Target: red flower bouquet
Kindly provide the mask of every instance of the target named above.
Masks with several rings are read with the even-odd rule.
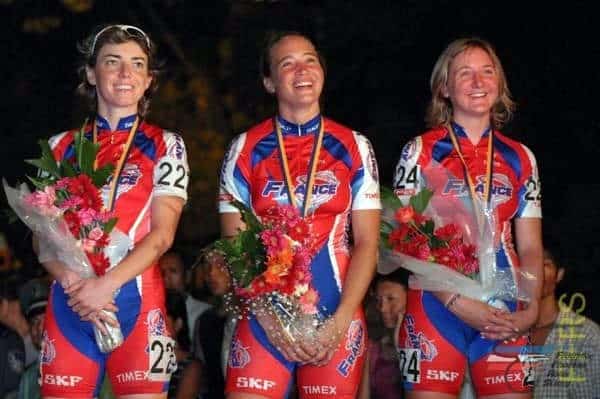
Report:
[[[402,253],[424,261],[433,262],[449,267],[469,277],[476,278],[479,269],[476,251],[476,247],[464,241],[462,230],[454,223],[447,224],[441,227],[436,227],[433,219],[423,215],[423,211],[427,207],[429,199],[433,194],[430,190],[423,190],[411,199],[411,203],[406,206],[400,206],[394,213],[394,220],[396,224],[386,236],[386,244],[396,252]]]
[[[442,198],[436,198],[437,209],[433,205],[434,192],[425,188],[410,198],[409,204],[405,205],[397,198],[392,190],[382,188],[384,212],[380,229],[381,241],[380,257],[378,271],[385,274],[402,267],[412,272],[409,284],[411,288],[433,291],[449,291],[489,303],[500,308],[505,308],[504,299],[513,300],[517,299],[517,287],[512,277],[504,274],[511,273],[496,268],[494,242],[494,215],[486,215],[478,221],[469,209],[458,208],[458,203],[447,204]],[[518,278],[530,278],[525,275]]]
[[[312,256],[312,241],[309,225],[298,213],[296,209],[288,205],[270,207],[260,221],[243,203],[235,201],[232,204],[239,209],[247,229],[239,232],[233,239],[223,239],[216,242],[215,246],[224,256],[228,269],[233,281],[233,290],[241,305],[238,310],[245,316],[249,313],[270,312],[276,316],[293,341],[295,335],[306,333],[309,326],[316,327],[315,321],[319,296],[311,284],[312,277],[310,267]]]
[[[9,187],[5,180],[3,183],[9,204],[22,221],[37,235],[40,244],[39,259],[41,263],[53,260],[58,260],[83,278],[87,278],[104,274],[109,267],[119,262],[128,252],[131,242],[126,235],[114,228],[117,221],[109,211],[104,210],[100,190],[107,180],[113,168],[109,165],[99,169],[93,168],[98,146],[85,139],[83,132],[75,133],[74,141],[75,159],[71,161],[56,162],[47,142],[41,140],[42,154],[41,158],[27,161],[40,169],[40,177],[29,179],[37,189],[31,193],[24,183],[17,189]],[[108,352],[120,345],[124,339],[120,329],[104,323],[108,334],[104,334],[95,327],[96,342],[103,352]]]

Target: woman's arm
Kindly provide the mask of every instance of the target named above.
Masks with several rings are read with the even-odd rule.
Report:
[[[70,297],[68,304],[83,318],[100,310],[108,303],[112,301],[114,292],[128,281],[139,275],[158,260],[172,245],[184,202],[181,198],[174,196],[160,196],[153,198],[151,206],[151,230],[118,265],[111,269],[103,277],[82,280],[71,285],[65,291]]]
[[[516,312],[506,315],[506,319],[512,322],[515,327],[515,331],[507,336],[505,335],[489,336],[493,339],[501,339],[516,338],[526,333],[537,320],[539,311],[539,303],[541,296],[543,281],[543,249],[541,227],[541,218],[519,218],[515,220],[515,240],[520,263],[519,271],[523,274],[530,277],[524,278],[517,274],[519,291],[529,297],[530,301],[525,304],[525,308]]]
[[[329,361],[338,345],[339,341],[347,330],[357,309],[362,305],[362,301],[367,291],[375,271],[378,249],[380,214],[380,210],[357,210],[352,212],[352,230],[354,242],[350,264],[343,285],[340,303],[330,322],[326,324],[318,333],[317,340],[323,347],[315,357],[314,364],[319,365],[325,364]]]

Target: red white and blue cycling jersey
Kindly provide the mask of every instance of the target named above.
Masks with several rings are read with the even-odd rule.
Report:
[[[515,391],[520,392],[528,388],[523,382],[525,376],[520,363],[516,359],[526,341],[523,337],[509,348],[497,342],[481,338],[480,334],[450,312],[429,291],[409,290],[407,310],[399,335],[399,347],[410,350],[403,353],[410,357],[413,353],[410,349],[420,349],[420,358],[418,364],[414,361],[407,377],[406,389],[458,393],[464,375],[467,359],[471,367],[472,380],[479,395],[501,394]],[[540,185],[535,158],[526,146],[494,130],[493,137],[493,158],[490,206],[494,209],[497,223],[496,261],[497,267],[509,271],[505,274],[511,280],[515,269],[519,267],[519,259],[514,248],[511,231],[513,218],[541,218],[541,202]],[[445,127],[439,127],[426,132],[405,145],[395,172],[394,183],[395,192],[405,204],[410,197],[425,187],[436,186],[436,193],[447,203],[460,203],[466,206],[471,203],[470,192],[465,174],[465,169]],[[453,123],[452,127],[465,162],[467,170],[476,186],[475,191],[481,196],[486,178],[486,166],[490,129],[486,130],[477,144],[472,143],[461,126]],[[429,171],[436,169],[446,171],[443,178]],[[509,309],[514,312],[518,304],[507,302]]]
[[[351,211],[380,209],[378,176],[376,161],[369,141],[361,135],[320,115],[302,125],[293,124],[278,116],[286,149],[294,192],[300,203],[304,198],[307,175],[315,138],[319,131],[322,119],[324,124],[324,135],[318,163],[311,205],[308,213],[317,249],[311,265],[312,282],[320,297],[318,307],[324,316],[330,316],[337,308],[350,259],[348,233]],[[229,202],[234,199],[242,202],[253,210],[259,217],[272,205],[289,203],[273,119],[268,119],[234,139],[222,166],[219,207],[220,213],[239,212]],[[231,349],[228,370],[227,391],[244,391],[271,397],[283,397],[291,385],[291,375],[299,365],[287,361],[268,340],[264,331],[255,319],[240,321]],[[298,367],[297,379],[299,392],[302,397],[314,397],[320,395],[351,395],[355,390],[360,373],[366,341],[366,329],[361,312],[357,312],[344,341],[331,362],[325,367]]]
[[[117,315],[124,337],[124,343],[108,355],[101,353],[95,342],[91,323],[80,320],[67,304],[68,297],[59,283],[54,282],[48,308],[41,356],[42,394],[46,396],[65,397],[96,397],[106,368],[114,391],[118,395],[165,392],[168,388],[168,376],[163,376],[167,381],[149,381],[148,376],[151,370],[150,357],[152,351],[161,345],[155,343],[150,349],[150,341],[167,337],[164,301],[164,287],[159,267],[153,264],[140,275],[121,286],[115,299],[118,310]],[[135,245],[151,231],[151,205],[153,198],[160,196],[174,196],[187,200],[187,187],[189,171],[184,143],[180,136],[142,121],[138,127],[117,185],[116,197],[113,209],[118,221],[116,227],[129,236]],[[120,119],[115,131],[111,131],[109,124],[105,119],[97,116],[96,123],[100,147],[97,159],[99,168],[108,163],[116,164],[121,155],[136,115]],[[52,137],[49,142],[55,158],[60,161],[74,158],[73,135],[77,130],[71,130]],[[109,180],[102,190],[103,202],[107,204]],[[86,137],[91,140],[92,124],[85,127]]]

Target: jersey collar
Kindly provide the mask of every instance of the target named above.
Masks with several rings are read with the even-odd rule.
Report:
[[[283,135],[294,135],[299,136],[312,135],[318,133],[320,127],[321,119],[321,115],[319,114],[310,120],[303,124],[298,124],[290,122],[278,115],[277,118],[277,122],[279,123]]]
[[[127,116],[120,119],[115,130],[116,131],[129,130],[133,124],[138,114],[132,114],[134,115]],[[102,133],[104,131],[111,131],[110,124],[106,119],[99,115],[96,115],[96,125],[99,133]]]
[[[461,138],[467,138],[467,136],[466,132],[462,126],[453,121],[451,124],[453,130],[456,135],[457,136]],[[481,136],[483,138],[488,137],[491,131],[491,126],[486,128]]]

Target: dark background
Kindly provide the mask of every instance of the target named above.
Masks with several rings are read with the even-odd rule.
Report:
[[[2,45],[0,113],[3,122],[0,155],[0,172],[11,184],[34,172],[22,160],[38,156],[37,140],[82,124],[87,112],[84,104],[75,96],[77,56],[76,42],[84,38],[95,25],[107,22],[130,23],[144,28],[157,43],[160,56],[167,62],[149,120],[184,135],[192,170],[191,199],[185,210],[175,246],[191,262],[201,247],[219,234],[215,203],[218,166],[230,138],[273,113],[273,101],[261,90],[257,62],[262,37],[268,29],[295,29],[312,35],[327,59],[328,72],[323,102],[326,115],[368,135],[376,150],[383,184],[390,184],[394,167],[404,142],[424,129],[423,118],[429,96],[428,79],[437,56],[450,41],[462,35],[476,35],[493,42],[503,63],[518,110],[513,121],[503,131],[528,145],[536,155],[543,185],[544,229],[547,244],[557,251],[562,263],[570,268],[564,289],[568,293],[582,292],[587,300],[584,313],[599,321],[598,299],[594,292],[600,274],[597,270],[600,249],[597,245],[600,215],[596,202],[600,189],[596,165],[600,128],[598,104],[600,50],[597,15],[587,2],[570,1],[559,6],[531,5],[527,2],[393,1],[197,1],[175,0],[103,1],[95,0],[0,0],[0,26]],[[31,255],[27,230],[18,223],[10,224],[3,218],[0,225],[24,270],[34,274],[39,267]]]

